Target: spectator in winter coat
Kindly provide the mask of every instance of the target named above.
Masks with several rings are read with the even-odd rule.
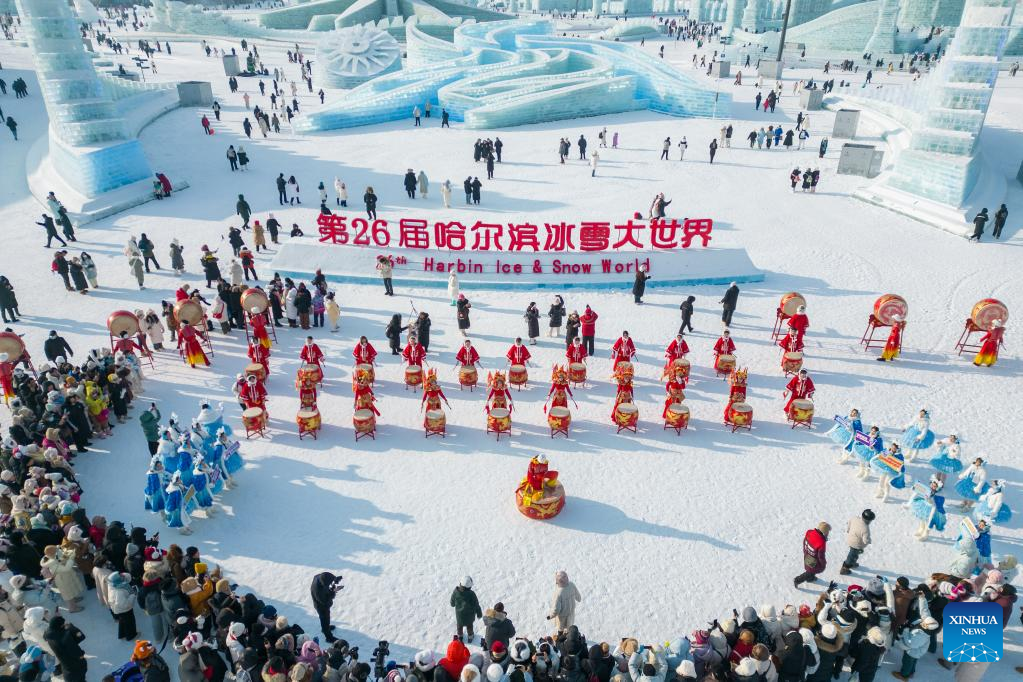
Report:
[[[586,347],[587,355],[592,357],[595,353],[594,350],[595,324],[599,316],[587,304],[583,314],[579,317],[580,327],[580,333],[584,347]]]
[[[55,615],[51,620],[44,634],[45,640],[60,664],[63,674],[62,679],[66,682],[86,682],[86,675],[87,665],[84,652],[79,644],[86,638],[80,629],[68,622],[61,616]]]
[[[759,643],[763,644],[773,651],[776,644],[777,643],[765,624],[761,619],[756,610],[752,606],[748,606],[743,609],[742,616],[742,622],[737,626],[741,629],[745,629],[751,631],[754,636],[753,644]]]
[[[723,659],[722,655],[715,650],[710,641],[709,633],[705,630],[693,631],[691,638],[692,644],[691,654],[695,665],[697,678],[702,679],[717,667]]]
[[[695,296],[689,295],[686,299],[680,306],[681,316],[681,324],[678,332],[681,334],[688,330],[691,334],[693,330],[691,323],[691,318],[694,312],[694,308]]]
[[[809,662],[809,652],[799,632],[791,632],[785,635],[785,647],[778,655],[779,660],[778,673],[779,682],[803,682]]]
[[[840,571],[842,575],[849,575],[852,569],[858,567],[858,558],[871,542],[869,524],[874,520],[875,516],[871,509],[865,509],[860,515],[848,520],[846,540],[849,547],[849,551]]]
[[[459,680],[463,669],[469,661],[470,653],[464,644],[460,640],[456,639],[449,643],[446,653],[446,656],[439,661],[436,673],[442,670],[449,676],[451,680]]]
[[[613,673],[616,668],[616,661],[610,654],[610,647],[606,642],[599,645],[594,645],[589,648],[588,655],[589,666],[591,674],[597,678],[597,682],[609,682]],[[688,640],[686,640],[686,655],[688,655]]]
[[[473,626],[475,619],[483,616],[476,594],[472,591],[473,581],[471,577],[465,576],[451,594],[450,605],[455,610],[456,632],[460,637],[465,629],[466,643],[472,643],[474,639]]]
[[[666,670],[666,660],[662,649],[655,645],[653,649],[642,648],[631,655],[628,664],[628,669],[633,682],[663,682]]]
[[[43,345],[44,349],[44,356],[53,364],[59,356],[68,359],[74,356],[74,352],[64,338],[58,335],[56,331],[52,330]]]
[[[794,579],[794,586],[798,587],[802,582],[816,582],[816,576],[826,570],[826,545],[831,526],[825,522],[820,522],[817,527],[808,531],[804,536],[803,549],[804,572]]]
[[[903,651],[900,670],[892,673],[893,677],[905,681],[912,677],[915,672],[917,662],[927,651],[930,640],[929,632],[938,629],[939,624],[934,618],[926,617],[914,626],[904,629],[901,635],[894,643],[894,649]]]
[[[806,678],[807,682],[829,682],[832,676],[836,661],[843,657],[846,642],[845,638],[835,625],[831,623],[826,623],[821,626],[820,631],[815,637],[818,654],[817,670]]]
[[[557,572],[555,576],[556,586],[551,611],[548,616],[548,620],[555,619],[557,624],[558,632],[564,632],[574,625],[575,617],[575,604],[581,601],[581,595],[575,585],[569,579],[566,572],[562,570]]]
[[[517,633],[512,622],[507,616],[503,603],[498,602],[494,607],[485,611],[483,615],[483,621],[485,628],[485,641],[492,651],[495,643],[501,643],[506,651],[512,638]]]
[[[737,301],[739,294],[739,288],[735,282],[732,282],[722,298],[719,302],[723,307],[722,317],[722,321],[726,327],[731,326],[732,318],[737,305]]]

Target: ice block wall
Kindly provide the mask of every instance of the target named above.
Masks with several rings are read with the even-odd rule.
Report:
[[[900,154],[887,181],[889,186],[942,203],[958,207],[962,205],[973,189],[978,176],[977,141],[983,126],[1009,30],[1016,0],[967,0],[962,16],[962,21],[946,54],[937,68],[929,77],[928,93],[920,125],[914,129],[910,146]]]
[[[100,79],[82,41],[77,18],[66,0],[16,0],[25,36],[30,46],[42,94],[49,117],[49,146],[52,165],[69,185],[86,198],[152,176],[138,140],[129,135],[124,121]]]

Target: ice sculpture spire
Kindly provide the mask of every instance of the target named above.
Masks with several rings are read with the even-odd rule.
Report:
[[[877,21],[872,34],[864,49],[865,53],[876,54],[880,56],[891,53],[895,50],[896,21],[899,13],[900,0],[879,0],[879,8]]]
[[[91,197],[152,176],[139,141],[128,134],[125,122],[119,115],[112,99],[106,92],[85,49],[75,15],[66,0],[15,0],[32,54],[44,101],[49,117],[49,152],[51,164],[69,186],[84,197]]]

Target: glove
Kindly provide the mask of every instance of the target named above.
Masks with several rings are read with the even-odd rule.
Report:
[[[836,589],[837,585],[835,581],[830,581],[829,583],[826,591],[829,592],[834,591],[832,590]]]

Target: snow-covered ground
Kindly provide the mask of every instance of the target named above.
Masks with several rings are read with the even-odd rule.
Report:
[[[826,578],[838,578],[846,520],[868,507],[875,509],[874,541],[854,579],[905,574],[916,580],[947,566],[959,518],[950,489],[950,531],[919,544],[901,492],[883,504],[874,497],[875,481],[861,484],[824,434],[831,416],[855,406],[890,439],[923,406],[941,437],[955,430],[964,441],[964,459],[986,453],[991,477],[1008,479],[1007,501],[1018,508],[1020,468],[1014,434],[1021,365],[1011,316],[1006,350],[994,368],[980,370],[951,350],[973,303],[990,295],[1002,299],[1015,316],[1023,305],[1016,261],[1023,193],[1012,179],[1004,242],[973,244],[849,197],[866,179],[834,175],[840,145],[832,141],[816,195],[789,192],[791,167],[816,164],[820,134],[830,131],[833,113],[812,112],[808,151],[750,151],[742,141],[751,128],[780,123],[793,127],[798,105],[788,82],[776,115],[753,112],[754,87],[718,83],[736,98],[730,119],[685,121],[642,112],[488,132],[439,127],[439,117],[414,130],[410,121],[315,136],[244,140],[241,95],[230,96],[218,60],[201,57],[197,43],[177,42],[172,57],[158,55],[159,79],[209,78],[225,112],[214,136],[203,136],[198,109],[177,110],[149,126],[141,137],[155,169],[189,180],[189,190],[82,228],[76,248],[94,255],[102,287],[86,296],[61,291],[36,221],[42,208],[28,196],[22,160],[30,141],[45,131],[45,117],[26,49],[0,45],[5,79],[26,75],[33,97],[0,103],[21,125],[19,143],[1,134],[0,197],[6,233],[0,267],[17,289],[25,320],[16,327],[37,357],[47,330],[58,329],[78,352],[106,344],[105,318],[113,309],[158,308],[182,282],[203,286],[197,255],[203,242],[231,254],[223,236],[234,219],[235,196],[243,192],[262,222],[272,210],[286,227],[296,221],[313,236],[317,182],[346,181],[356,210],[367,184],[380,195],[380,216],[515,221],[614,219],[645,211],[656,191],[673,200],[670,216],[713,216],[715,245],[745,248],[767,280],[743,287],[733,329],[756,417],[753,432],[730,433],[720,422],[728,387],[710,370],[712,345],[720,331],[719,288],[651,289],[641,307],[625,292],[565,292],[569,311],[589,305],[599,313],[597,351],[587,388],[577,390],[571,438],[550,440],[542,407],[551,363],[563,360],[563,341],[540,338],[531,388],[515,395],[514,438],[498,442],[484,434],[483,393],[458,391],[453,355],[462,341],[443,289],[402,290],[391,300],[379,286],[337,286],[343,315],[340,334],[312,332],[330,360],[319,404],[326,425],[317,441],[298,441],[292,419],[298,404],[293,382],[304,332],[282,329],[272,357],[270,439],[242,442],[247,467],[213,519],[196,519],[190,538],[162,528],[161,541],[196,546],[246,591],[254,591],[294,621],[316,628],[307,588],[314,573],[331,569],[346,576],[334,613],[340,636],[365,644],[388,638],[399,662],[421,647],[442,648],[454,626],[447,596],[461,575],[472,575],[485,606],[502,600],[520,633],[542,635],[554,571],[566,569],[584,594],[577,621],[589,639],[668,640],[745,605],[812,602],[819,588],[793,589],[804,531],[824,519],[834,526]],[[78,461],[88,512],[158,530],[162,523],[141,509],[147,453],[141,429],[131,421]],[[217,335],[212,369],[189,369],[170,351],[160,354],[140,403],[155,401],[166,416],[193,417],[203,397],[222,400],[234,428],[241,424],[229,387],[246,363],[244,338]],[[403,390],[400,364],[387,353],[383,328],[394,311],[408,316],[411,303],[434,319],[430,353],[450,402],[447,439],[423,438],[418,396]],[[806,296],[811,322],[805,362],[817,386],[815,430],[791,430],[783,420],[779,350],[769,339],[778,299],[789,290]],[[676,333],[679,302],[690,293],[698,298],[691,344],[694,378],[686,392],[694,421],[680,437],[660,427],[662,350]],[[474,305],[471,334],[487,368],[500,367],[511,339],[526,332],[522,314],[532,299],[545,311],[552,293],[465,291]],[[1023,79],[1000,79],[982,141],[987,160],[1011,179],[1023,152],[1020,118]],[[377,439],[353,442],[350,348],[363,333],[382,351],[376,391],[382,413]],[[546,453],[570,495],[564,513],[547,524],[527,520],[514,509],[513,493],[531,455]],[[639,352],[636,393],[642,415],[640,433],[616,435],[608,419],[614,394],[607,352],[623,328],[633,333]],[[901,294],[911,305],[903,358],[893,364],[878,363],[857,344],[874,300],[886,291]],[[165,267],[172,237],[185,244],[188,274],[181,279],[161,270],[138,291],[121,250],[130,235],[146,232]],[[90,595],[88,611],[73,619],[86,630],[93,671],[124,662],[130,650]],[[620,150],[603,149],[596,179],[582,160],[558,165],[557,141],[585,134],[593,150],[604,126],[620,135]],[[492,182],[472,160],[472,141],[495,134],[504,141],[503,160]],[[425,169],[433,185],[427,201],[405,199],[400,180],[406,168]],[[273,178],[296,174],[304,197],[303,207],[279,208]],[[1021,553],[1019,513],[994,533],[994,554]],[[481,207],[462,207],[457,186],[468,173],[485,180]],[[735,123],[735,143],[708,165],[706,147],[725,121]],[[231,173],[224,155],[227,144],[244,145],[251,159],[248,173]],[[687,136],[687,161],[658,161],[662,140]],[[454,208],[443,210],[438,184],[448,178],[456,185]],[[950,678],[929,656],[921,664],[920,679]],[[667,56],[687,70],[691,51],[671,43]],[[1018,664],[1021,639],[1015,621],[1006,634]],[[261,47],[264,63],[286,63],[278,48]],[[250,78],[240,80],[254,102],[269,106]],[[927,479],[926,457],[909,466],[911,475]],[[1000,665],[986,679],[1010,679],[1012,666]],[[258,257],[258,273],[265,279],[272,253]],[[329,274],[333,252],[325,245],[320,266]],[[303,110],[319,102],[304,92]]]

